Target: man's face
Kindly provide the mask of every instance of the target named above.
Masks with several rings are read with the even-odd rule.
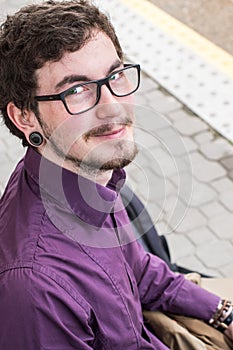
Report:
[[[39,111],[42,130],[47,142],[46,148],[50,150],[50,153],[63,158],[66,164],[71,164],[76,167],[88,171],[101,169],[108,170],[125,166],[133,159],[136,153],[136,148],[133,137],[133,128],[132,124],[134,117],[134,102],[133,95],[122,97],[113,96],[105,84],[101,89],[101,96],[98,105],[92,109],[79,115],[72,115],[67,112],[62,101],[50,101],[39,102]],[[57,62],[47,62],[42,68],[37,71],[38,87],[37,95],[47,95],[60,93],[76,84],[82,83],[88,81],[104,78],[116,70],[123,68],[123,64],[119,58],[112,42],[104,33],[98,32],[84,47],[77,51],[72,53],[65,53],[61,60]]]

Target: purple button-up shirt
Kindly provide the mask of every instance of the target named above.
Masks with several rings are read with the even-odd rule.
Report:
[[[150,310],[161,310],[193,316],[207,321],[215,313],[219,298],[185,280],[182,276],[173,274],[162,260],[146,252],[135,239],[127,214],[122,204],[119,192],[124,183],[125,174],[123,170],[115,171],[106,188],[64,169],[48,161],[30,148],[24,159],[19,163],[11,177],[0,204],[0,349],[5,350],[47,350],[96,349],[121,350],[151,349],[164,350],[168,348],[143,326],[142,308]]]

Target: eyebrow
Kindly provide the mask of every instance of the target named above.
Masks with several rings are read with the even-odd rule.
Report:
[[[71,84],[75,82],[82,81],[87,82],[93,80],[88,77],[89,76],[83,75],[79,75],[74,74],[66,76],[61,80],[61,81],[56,84],[55,89],[56,91],[62,87],[67,84]],[[121,60],[117,59],[110,67],[106,73],[106,77],[107,76],[117,68],[118,68],[123,64]]]

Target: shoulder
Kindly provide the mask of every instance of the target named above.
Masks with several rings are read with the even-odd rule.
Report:
[[[31,267],[26,267],[24,263],[24,267],[10,268],[0,274],[0,298],[1,302],[0,305],[8,304],[11,309],[13,304],[17,304],[19,308],[21,304],[25,309],[39,306],[41,308],[46,309],[46,308],[50,309],[51,304],[54,302],[61,304],[65,302],[66,306],[78,311],[79,313],[83,313],[83,317],[89,317],[90,309],[89,305],[85,300],[75,289],[70,283],[54,271],[48,267],[35,264]],[[47,299],[47,303],[43,302]]]
[[[86,339],[94,340],[94,335],[92,328],[91,309],[86,301],[70,286],[63,280],[50,271],[43,269],[38,266],[36,269],[26,268],[9,269],[0,275],[0,321],[1,325],[0,330],[0,349],[13,349],[25,350],[47,348],[61,348],[68,349],[85,348],[83,341]]]

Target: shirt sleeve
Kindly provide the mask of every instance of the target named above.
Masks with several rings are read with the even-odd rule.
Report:
[[[41,273],[32,271],[31,269],[19,268],[17,269],[9,270],[1,274],[0,283],[0,349],[35,350],[69,350],[73,349],[88,350],[93,349],[94,340],[95,338],[89,323],[90,317],[89,312],[78,298],[65,290],[56,281]]]
[[[138,286],[140,298],[143,309],[150,310],[157,310],[175,313],[197,318],[207,321],[212,317],[216,310],[220,299],[220,297],[209,292],[189,281],[185,279],[184,275],[173,273],[165,262],[156,256],[149,253],[145,252],[143,248],[139,243],[135,243],[137,252],[130,252],[132,267],[136,277],[136,281]]]

